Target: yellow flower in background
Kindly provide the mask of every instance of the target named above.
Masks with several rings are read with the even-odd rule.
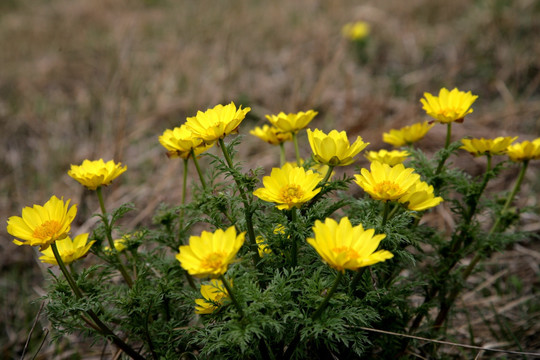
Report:
[[[93,161],[85,159],[81,165],[71,165],[71,169],[68,171],[68,175],[90,190],[95,190],[99,187],[108,185],[121,174],[127,170],[127,166],[122,167],[120,163],[116,163],[112,160],[105,163],[102,159]]]
[[[446,88],[441,88],[438,98],[429,93],[424,93],[424,98],[420,100],[426,113],[437,121],[441,123],[462,122],[465,116],[473,112],[472,105],[478,97],[477,95],[473,95],[470,91],[466,93],[455,88],[449,92]]]
[[[22,213],[22,217],[13,216],[8,219],[7,232],[20,240],[12,240],[17,245],[21,245],[40,246],[40,250],[44,250],[50,246],[54,241],[63,239],[67,237],[70,231],[71,223],[75,217],[77,211],[76,204],[69,208],[70,199],[64,203],[63,198],[59,200],[56,196],[52,196],[43,206],[35,204],[32,208],[28,207],[23,208]]]
[[[56,245],[61,258],[66,265],[85,256],[91,247],[95,242],[95,240],[88,242],[89,233],[84,233],[77,236],[72,240],[69,236],[63,239],[56,241]],[[47,263],[55,265],[59,265],[58,264],[51,247],[49,247],[41,252],[43,255],[38,259],[43,263]]]
[[[318,173],[324,177],[328,171],[329,170],[329,166],[324,164],[317,163],[313,163],[309,168],[310,171],[311,169],[314,173]],[[288,164],[294,167],[298,167],[297,162],[288,162],[284,164]],[[334,172],[333,170],[329,178],[331,179],[335,174],[335,170]],[[303,166],[305,162],[302,158],[300,164]]]
[[[317,219],[313,228],[314,234],[314,238],[308,238],[307,242],[314,247],[317,252],[329,266],[341,272],[345,272],[345,269],[354,270],[380,262],[384,261],[393,257],[392,253],[386,250],[382,250],[376,251],[381,241],[387,235],[383,234],[375,235],[375,229],[370,229],[364,230],[361,224],[353,227],[347,217],[343,217],[338,224],[335,220],[328,218],[323,223]]]
[[[241,246],[243,245],[245,238],[245,231],[237,235],[235,227],[231,226],[226,230],[219,229],[214,232],[203,231],[201,236],[191,236],[189,240],[189,245],[183,245],[179,247],[179,254],[176,255],[176,259],[180,262],[181,266],[191,275],[199,277],[218,277],[226,272],[229,265],[234,259]]]
[[[394,150],[390,151],[382,149],[378,151],[370,151],[365,154],[365,157],[371,162],[377,161],[392,166],[402,163],[410,154],[410,153],[406,151],[402,151]]]
[[[221,306],[229,297],[228,293],[221,280],[216,279],[212,279],[209,284],[203,284],[200,291],[203,298],[195,300],[196,305],[195,309],[195,313],[200,314],[211,314]],[[232,287],[232,280],[231,285]]]
[[[369,34],[371,29],[370,24],[363,21],[354,22],[345,24],[342,28],[342,35],[346,38],[355,41],[362,40],[366,38]]]
[[[393,167],[376,161],[371,163],[369,172],[366,168],[361,169],[361,174],[355,174],[356,182],[366,192],[373,198],[377,200],[389,201],[397,200],[407,192],[420,179],[420,175],[415,173],[413,168],[405,168],[403,164],[399,164]]]
[[[383,141],[394,146],[395,147],[399,147],[412,144],[422,139],[435,124],[430,124],[426,121],[422,123],[416,123],[412,125],[404,127],[400,129],[392,129],[387,133],[383,133]]]
[[[433,186],[429,185],[423,181],[417,181],[403,196],[398,199],[398,202],[405,204],[409,210],[416,211],[423,211],[436,206],[443,202],[443,197],[434,197],[434,190]]]
[[[462,139],[461,141],[463,145],[459,148],[467,151],[473,155],[477,157],[486,154],[495,155],[499,155],[505,153],[508,146],[518,138],[517,136],[515,137],[498,137],[494,139],[477,138],[469,139]]]
[[[188,117],[185,124],[189,130],[191,130],[194,136],[202,139],[205,143],[210,144],[232,133],[238,133],[237,129],[247,113],[252,109],[248,107],[243,109],[241,106],[237,109],[234,103],[232,102],[225,106],[220,104],[204,112],[198,111],[196,116],[192,117]]]
[[[191,155],[191,150],[193,150],[196,156],[207,150],[213,146],[213,144],[205,144],[201,138],[194,137],[193,133],[189,130],[185,124],[172,130],[168,129],[164,131],[163,135],[159,136],[159,143],[168,150],[167,155],[171,158],[178,158],[188,159]]]
[[[352,164],[355,160],[354,157],[370,143],[365,143],[359,135],[353,144],[350,144],[349,140],[345,131],[338,132],[337,130],[332,130],[328,135],[318,129],[313,130],[309,129],[307,131],[308,138],[313,154],[315,160],[319,163],[334,166],[344,166]]]
[[[510,159],[515,162],[521,162],[530,160],[535,159],[540,159],[540,137],[532,141],[524,141],[520,143],[510,145],[507,149],[507,153]]]
[[[114,247],[117,252],[121,252],[125,250],[127,248],[126,244],[127,238],[123,237],[124,238],[116,239],[114,241]],[[112,249],[108,246],[106,246],[102,249],[106,252],[109,253],[111,250]]]
[[[262,128],[256,127],[249,133],[259,138],[264,141],[273,145],[279,145],[287,141],[292,141],[292,134],[289,132],[283,132],[275,126],[264,125]]]
[[[300,130],[306,127],[318,113],[314,110],[310,110],[306,112],[301,111],[297,113],[292,113],[286,114],[281,112],[277,115],[266,115],[266,117],[270,122],[274,126],[279,129],[283,132],[292,133],[296,133]]]
[[[272,250],[271,250],[266,243],[265,239],[261,236],[257,236],[256,238],[256,242],[258,247],[258,251],[259,255],[261,258],[264,257],[264,256],[272,253]]]
[[[273,168],[270,176],[263,177],[263,188],[256,189],[252,194],[264,201],[275,203],[277,208],[281,210],[289,210],[295,207],[300,207],[319,193],[321,189],[316,187],[323,178],[323,176],[310,170],[306,171],[301,167],[294,167],[290,164],[286,164],[281,168]]]

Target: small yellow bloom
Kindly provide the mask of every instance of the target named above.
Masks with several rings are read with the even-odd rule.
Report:
[[[535,159],[540,159],[540,137],[532,141],[524,141],[520,143],[510,145],[507,149],[507,153],[510,159],[515,162],[521,162],[530,160]]]
[[[171,158],[178,158],[188,159],[191,155],[191,150],[193,150],[196,156],[207,150],[213,146],[213,144],[205,144],[201,138],[195,137],[185,124],[172,130],[168,129],[164,131],[163,135],[159,136],[159,143],[168,150],[167,155]]]
[[[202,139],[207,144],[215,143],[218,139],[222,139],[229,134],[238,132],[238,127],[245,117],[245,115],[252,109],[248,107],[243,109],[241,106],[237,109],[234,103],[232,102],[225,106],[220,104],[204,112],[198,111],[197,115],[193,117],[188,117],[185,124],[189,130],[191,130],[194,136]]]
[[[189,240],[189,245],[183,245],[179,247],[179,254],[176,255],[176,259],[180,262],[181,266],[191,275],[199,277],[218,277],[226,272],[229,265],[234,259],[241,246],[243,245],[245,237],[245,231],[237,235],[235,227],[231,226],[225,231],[218,229],[214,233],[203,231],[201,236],[191,236]]]
[[[127,170],[127,166],[122,167],[120,162],[117,164],[112,160],[105,163],[102,159],[93,161],[88,160],[84,160],[81,165],[71,165],[71,169],[68,171],[68,175],[76,180],[90,190],[95,190],[99,187],[108,185],[117,177]]]
[[[264,141],[269,143],[273,145],[279,145],[287,141],[292,141],[292,134],[288,132],[283,132],[275,126],[264,125],[263,128],[257,127],[250,131],[250,134],[254,135]]]
[[[261,258],[265,256],[266,255],[273,253],[272,252],[271,248],[266,244],[266,242],[262,236],[257,236],[256,238],[256,242],[258,247],[258,251],[259,255]]]
[[[56,245],[61,258],[66,265],[85,256],[91,247],[95,242],[95,240],[88,242],[89,233],[84,233],[77,236],[72,240],[69,236],[63,239],[56,241]],[[41,252],[43,255],[38,259],[43,263],[47,263],[55,265],[59,265],[58,264],[51,247],[49,247]]]
[[[311,169],[314,173],[318,173],[324,177],[328,171],[329,170],[329,166],[324,164],[317,163],[313,163],[309,168],[310,171]],[[293,167],[297,167],[298,166],[296,161],[292,162],[287,162],[284,164],[288,164]],[[304,159],[300,159],[300,164],[303,168],[304,163]],[[335,171],[332,171],[332,172],[329,178],[330,179],[335,175]]]
[[[371,163],[369,172],[366,168],[361,169],[361,174],[355,175],[355,182],[376,200],[391,201],[399,199],[402,196],[420,179],[420,175],[414,173],[414,168],[405,168],[403,164],[399,164],[393,167],[376,161]]]
[[[195,309],[195,313],[200,314],[211,314],[221,306],[229,296],[227,291],[221,280],[216,279],[212,279],[209,284],[205,284],[201,285],[201,294],[204,298],[195,300],[196,305]],[[232,280],[231,282],[230,282],[232,287]]]
[[[396,147],[400,147],[406,145],[410,145],[422,139],[427,133],[434,125],[430,123],[426,121],[422,123],[416,123],[412,125],[403,127],[403,128],[397,130],[392,128],[388,133],[383,133],[383,141]]]
[[[13,216],[8,219],[7,232],[18,239],[12,241],[17,245],[27,245],[34,246],[39,245],[41,250],[45,250],[54,241],[63,239],[67,237],[69,233],[71,223],[75,217],[77,211],[76,204],[68,209],[70,200],[68,200],[64,203],[63,198],[59,200],[56,196],[52,196],[43,206],[35,205],[31,208],[26,206],[22,211],[22,217]]]
[[[354,22],[345,24],[342,28],[342,35],[346,38],[355,41],[362,40],[366,38],[369,34],[371,29],[370,24],[363,21]]]
[[[434,188],[423,181],[417,181],[403,196],[398,199],[399,202],[405,204],[409,210],[416,211],[423,211],[438,205],[443,201],[443,197],[434,197]]]
[[[499,155],[505,153],[509,145],[518,138],[517,136],[515,137],[498,137],[494,139],[477,138],[471,139],[462,139],[461,141],[463,145],[459,148],[467,151],[476,157],[486,154],[495,155]]]
[[[392,253],[386,250],[382,250],[376,251],[381,240],[385,238],[385,234],[374,235],[375,229],[369,229],[365,230],[361,224],[353,227],[346,216],[340,220],[339,224],[331,218],[327,218],[324,223],[317,220],[313,228],[314,234],[314,238],[308,238],[307,242],[312,245],[325,262],[331,267],[341,272],[345,272],[345,269],[354,270],[380,262],[384,261],[393,257]]]
[[[411,154],[406,151],[400,151],[396,150],[388,151],[383,149],[378,151],[370,151],[365,154],[365,157],[371,162],[377,161],[392,166],[402,163]]]
[[[332,130],[328,135],[318,129],[312,130],[308,128],[307,133],[309,142],[314,155],[314,159],[319,163],[334,166],[344,166],[352,164],[355,160],[354,157],[370,143],[365,143],[359,135],[354,143],[350,144],[347,135],[345,131],[339,132],[336,130]]]
[[[127,238],[125,237],[119,239],[115,239],[113,243],[114,245],[114,247],[117,252],[121,252],[125,250],[127,248],[126,244]],[[106,246],[102,249],[107,253],[109,253],[111,250],[112,249],[108,246]]]
[[[306,127],[318,113],[314,110],[310,110],[306,112],[291,113],[287,114],[281,112],[277,115],[266,115],[266,117],[270,122],[274,126],[281,130],[283,132],[292,133],[296,133],[300,130]]]
[[[426,113],[437,121],[441,123],[462,122],[465,116],[473,112],[472,105],[478,97],[477,95],[473,95],[470,91],[466,93],[455,88],[449,92],[446,88],[441,88],[438,98],[429,93],[424,93],[424,98],[420,100]]]
[[[263,188],[256,189],[253,194],[262,200],[275,203],[277,208],[281,210],[285,209],[289,210],[295,207],[300,207],[319,193],[321,189],[316,187],[323,178],[323,176],[310,170],[306,171],[300,167],[294,167],[290,164],[286,164],[281,168],[273,168],[270,176],[263,177]]]

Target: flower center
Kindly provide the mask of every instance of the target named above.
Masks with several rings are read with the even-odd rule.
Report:
[[[341,247],[337,247],[332,249],[332,251],[338,254],[338,255],[345,254],[346,258],[349,259],[355,259],[359,258],[359,254],[354,250],[349,247],[343,246]]]
[[[219,252],[215,252],[210,254],[201,262],[202,267],[207,268],[216,269],[221,267],[225,256],[224,253]]]
[[[57,234],[61,229],[61,225],[58,221],[54,220],[48,220],[43,223],[38,227],[34,230],[33,234],[32,234],[34,238],[37,238],[41,240],[54,240]]]
[[[384,181],[376,184],[373,189],[376,193],[381,195],[385,197],[388,196],[392,197],[393,196],[402,192],[402,190],[398,183],[386,180]]]
[[[302,198],[304,194],[304,192],[299,185],[295,185],[289,184],[291,185],[287,185],[281,189],[280,193],[280,197],[283,203],[293,203]]]

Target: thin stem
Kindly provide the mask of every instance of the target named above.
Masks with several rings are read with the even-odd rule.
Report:
[[[292,236],[292,240],[291,264],[293,268],[297,266],[298,250],[298,240],[296,236]],[[297,211],[296,207],[291,210],[291,218],[292,222],[296,228],[296,226],[298,221]]]
[[[355,291],[359,281],[367,268],[368,267],[363,267],[359,269],[358,269],[352,279],[349,288],[349,292],[351,295]]]
[[[191,149],[191,158],[192,158],[194,163],[203,188],[203,190],[205,190],[206,192],[207,187],[204,177],[201,170],[196,156],[193,149]]]
[[[102,213],[102,219],[104,223],[105,227],[107,240],[108,240],[111,251],[115,256],[117,260],[118,264],[118,268],[124,279],[129,287],[132,288],[133,282],[131,278],[127,272],[120,257],[118,252],[116,251],[112,237],[112,230],[110,222],[109,224],[108,216],[106,211],[102,193],[101,187],[97,187],[96,191],[100,205]]]
[[[391,203],[390,201],[386,201],[384,204],[383,214],[382,215],[381,226],[384,227],[389,217],[389,212]]]
[[[322,181],[318,184],[318,187],[323,187],[326,183],[330,177],[332,173],[335,166],[329,165],[328,166],[328,170],[325,175],[325,176]]]
[[[447,124],[447,131],[445,145],[444,150],[448,149],[449,145],[450,145],[452,129],[452,122],[451,122]],[[435,175],[436,175],[440,174],[445,163],[449,156],[450,155],[443,155],[438,165]]]
[[[281,143],[279,144],[280,148],[280,166],[283,166],[286,162],[286,156],[285,152],[284,143]]]
[[[241,317],[244,318],[245,314],[242,308],[236,298],[229,283],[223,275],[220,275],[219,278],[222,282],[225,287],[232,302],[238,311]]]
[[[55,241],[50,245],[51,246],[53,253],[60,268],[63,274],[67,281],[77,298],[78,299],[82,299],[83,295],[80,289],[77,285],[71,274],[68,270],[60,255]]]
[[[292,138],[293,140],[295,152],[297,165],[298,167],[302,166],[301,162],[301,158],[300,156],[298,142],[297,137],[297,133],[293,132],[292,134]]]
[[[184,164],[183,171],[182,193],[181,203],[182,207],[180,211],[179,218],[179,241],[181,238],[181,234],[183,229],[184,221],[184,207],[186,199],[187,182],[188,168],[188,159],[186,158],[187,159],[183,159],[183,166]]]

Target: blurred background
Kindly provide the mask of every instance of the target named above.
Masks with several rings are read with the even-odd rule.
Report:
[[[361,135],[373,151],[388,146],[382,143],[382,132],[428,119],[418,102],[424,92],[437,93],[442,86],[480,95],[464,124],[454,126],[454,140],[465,135],[489,137],[517,135],[521,141],[540,137],[540,2],[535,0],[444,0],[288,1],[232,0],[228,1],[114,0],[0,0],[0,164],[0,219],[20,214],[22,207],[45,203],[54,193],[80,205],[73,233],[90,231],[96,219],[90,215],[99,209],[94,197],[66,174],[71,164],[79,164],[85,159],[113,159],[127,165],[129,170],[104,192],[109,209],[132,201],[138,210],[125,219],[126,229],[149,224],[158,204],[181,198],[181,160],[168,160],[157,138],[166,129],[181,125],[187,117],[220,103],[235,102],[253,108],[239,130],[246,136],[238,154],[246,169],[261,166],[268,170],[279,162],[277,149],[248,134],[250,129],[265,123],[264,115],[315,109],[319,112],[311,128],[346,130],[350,138]],[[468,327],[472,322],[481,341],[529,350],[540,349],[540,341],[534,335],[539,329],[540,304],[538,300],[540,251],[539,241],[528,239],[486,265],[486,273],[470,281],[486,285],[481,292],[468,293],[472,320],[453,330],[454,340],[467,341]],[[38,262],[35,249],[14,246],[3,225],[0,230],[0,358],[19,358],[40,307],[39,297],[45,293],[47,268]],[[100,349],[76,335],[51,344],[47,320],[41,315],[30,338],[29,353],[42,358],[100,358]],[[540,233],[538,164],[531,163],[518,203],[531,206],[537,211],[524,219],[523,228]],[[344,23],[362,20],[372,26],[360,60],[351,41],[341,36]],[[427,152],[434,151],[444,143],[445,126],[435,126],[419,146]],[[482,173],[484,162],[463,153],[463,165],[472,175]],[[509,171],[490,188],[503,190],[514,182],[516,171]],[[302,155],[309,156],[309,148],[305,136],[300,138]],[[516,334],[524,343],[515,345]],[[287,148],[292,161],[293,146]]]

